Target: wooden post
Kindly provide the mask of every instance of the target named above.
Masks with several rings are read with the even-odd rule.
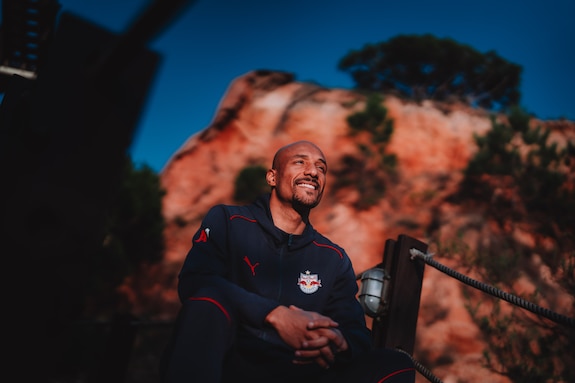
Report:
[[[388,300],[389,302],[388,308],[382,316],[374,319],[372,329],[375,347],[399,348],[413,355],[422,283],[425,263],[417,259],[411,261],[410,249],[415,248],[425,253],[428,249],[426,244],[404,234],[398,236],[397,242],[390,239],[386,241],[382,264],[381,265],[391,276]]]

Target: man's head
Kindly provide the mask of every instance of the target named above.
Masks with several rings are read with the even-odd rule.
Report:
[[[325,157],[320,149],[314,144],[308,141],[298,141],[280,148],[275,155],[273,161],[272,168],[267,171],[266,178],[267,182],[272,188],[272,198],[276,198],[283,203],[291,203],[296,209],[303,208],[311,209],[319,204],[325,187],[327,170],[327,163]]]

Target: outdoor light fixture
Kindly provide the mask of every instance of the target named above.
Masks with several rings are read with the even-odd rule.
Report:
[[[375,267],[364,272],[361,277],[361,286],[359,296],[359,300],[362,307],[367,315],[373,318],[380,316],[385,313],[388,307],[388,301],[387,297],[390,284],[390,276],[385,269],[379,267]]]

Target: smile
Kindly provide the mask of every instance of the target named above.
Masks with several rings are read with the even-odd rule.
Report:
[[[306,188],[314,190],[316,189],[316,186],[312,184],[306,183],[298,183],[297,186],[300,187]]]

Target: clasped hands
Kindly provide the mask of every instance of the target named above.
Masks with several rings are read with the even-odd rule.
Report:
[[[347,350],[348,344],[341,333],[337,328],[339,324],[328,317],[315,312],[303,310],[293,305],[288,307],[280,306],[270,312],[265,320],[274,327],[282,339],[290,346],[294,348],[295,354],[294,363],[299,364],[317,363],[323,368],[329,368],[334,362],[336,353]]]

